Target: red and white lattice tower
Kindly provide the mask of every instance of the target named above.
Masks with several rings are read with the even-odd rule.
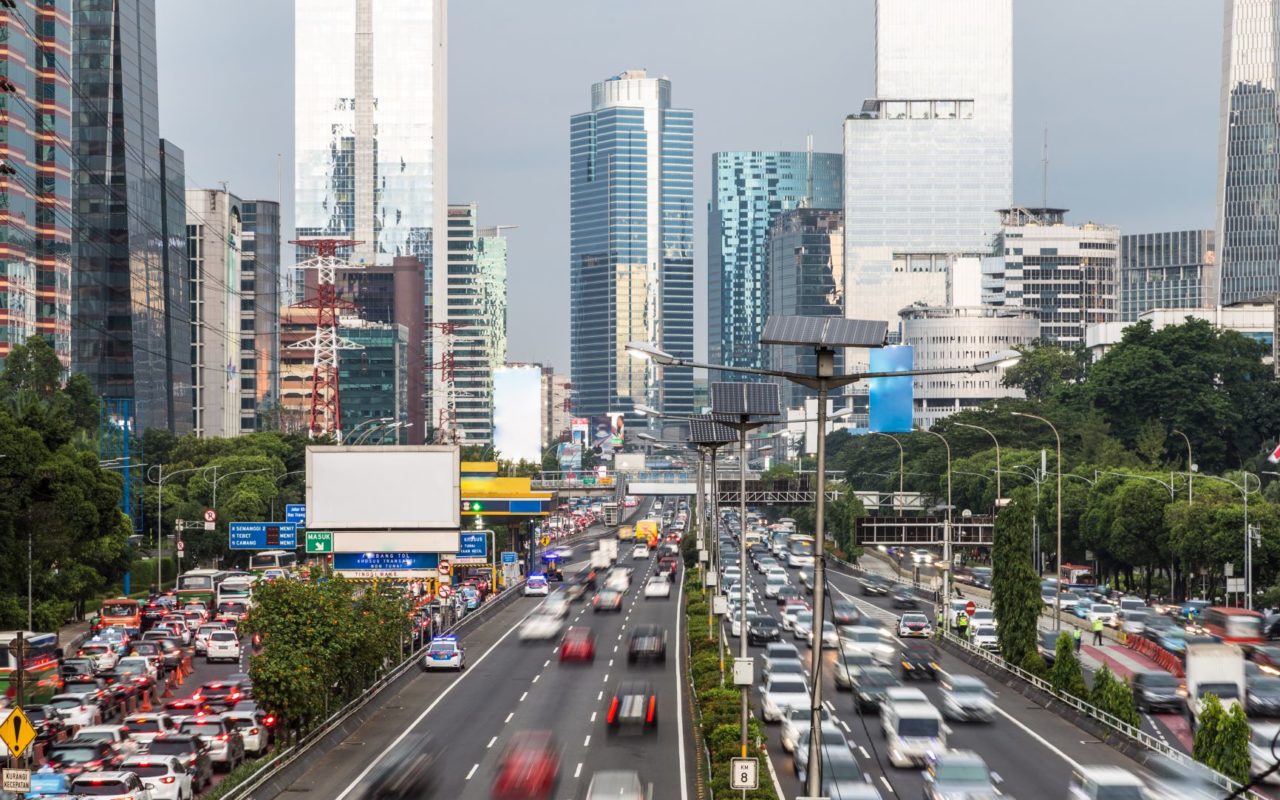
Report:
[[[292,307],[318,309],[314,336],[289,346],[293,349],[311,349],[313,353],[312,389],[308,427],[310,437],[329,435],[342,442],[339,370],[339,349],[364,349],[361,345],[342,338],[338,335],[338,309],[353,310],[354,305],[338,299],[336,281],[338,269],[356,268],[337,253],[363,242],[343,239],[304,239],[290,241],[300,248],[314,250],[315,256],[296,264],[297,268],[315,270],[317,274],[317,292],[314,298],[297,303]]]
[[[437,329],[440,333],[439,341],[441,345],[439,360],[430,365],[438,373],[437,384],[433,391],[433,396],[437,398],[438,406],[435,444],[459,444],[462,438],[457,423],[456,363],[453,352],[454,336],[460,324],[453,322],[428,323],[431,328]]]

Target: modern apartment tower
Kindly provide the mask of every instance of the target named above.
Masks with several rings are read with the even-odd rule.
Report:
[[[186,280],[185,265],[164,257],[167,235],[164,205],[167,191],[162,173],[158,116],[154,0],[78,0],[73,15],[73,50],[76,54],[71,83],[76,87],[71,139],[76,154],[73,183],[71,367],[89,378],[105,403],[132,417],[133,429],[163,428],[179,432],[186,423],[178,421],[169,377],[189,371],[188,346],[166,333],[165,313],[176,281]],[[165,276],[166,265],[182,272]]]
[[[279,337],[281,298],[281,229],[280,206],[278,202],[258,200],[241,203],[241,272],[239,280],[240,304],[240,382],[243,431],[259,430],[263,413],[277,411],[279,403]]]
[[[1280,72],[1277,38],[1280,34],[1280,0],[1226,0],[1223,43],[1216,236],[1219,264],[1217,298],[1206,298],[1206,305],[1230,305],[1248,300],[1267,298],[1280,292],[1280,177],[1280,99],[1277,95]]]
[[[996,210],[1011,205],[1013,184],[1012,85],[1012,0],[878,0],[876,10],[876,96],[865,101],[860,112],[847,117],[844,127],[844,195],[848,317],[898,322],[898,311],[919,301],[932,306],[946,305],[946,275],[957,259],[989,255],[1000,222]]]
[[[1120,321],[1134,322],[1144,313],[1158,309],[1202,309],[1208,307],[1208,300],[1215,295],[1217,263],[1215,257],[1215,232],[1211,230],[1182,230],[1122,235],[1120,241]]]
[[[240,198],[223,190],[189,189],[186,194],[188,266],[191,328],[190,357],[193,392],[193,432],[200,437],[230,437],[254,430],[255,403],[252,397],[242,399],[241,376],[245,370],[242,358],[241,329],[251,335],[254,330],[253,320],[242,321],[241,295],[243,210]]]
[[[571,372],[575,414],[592,417],[613,412],[631,412],[638,403],[676,414],[693,413],[692,369],[661,367],[629,357],[624,347],[631,341],[647,341],[680,358],[693,358],[693,111],[672,108],[670,80],[649,77],[644,70],[630,70],[593,85],[591,109],[570,119],[570,282]]]
[[[430,322],[431,306],[445,306],[446,286],[431,282],[432,264],[445,264],[446,236],[432,237],[432,231],[446,229],[447,145],[447,0],[310,0],[297,4],[295,15],[295,197],[296,235],[300,238],[339,238],[360,241],[351,254],[351,262],[390,267],[396,257],[413,256],[426,265],[428,278],[423,302],[425,319]],[[428,328],[433,347],[423,348],[428,365],[440,351],[439,328]]]
[[[0,177],[0,197],[5,212],[0,219],[4,240],[0,259],[0,362],[13,348],[37,333],[47,338],[65,367],[71,364],[71,153],[68,149],[71,138],[70,52],[72,39],[69,0],[60,2],[20,3],[0,20],[5,33],[5,49],[0,58],[10,88],[3,94],[4,116],[0,121],[5,143],[4,164],[8,169]]]
[[[771,223],[781,212],[800,207],[840,210],[842,195],[842,156],[837,153],[814,153],[810,151],[740,151],[715,153],[712,158],[712,187],[707,219],[708,295],[708,346],[710,363],[753,368],[765,367],[766,353],[759,340],[766,320],[770,313],[770,278],[766,263],[767,239]],[[734,373],[723,373],[722,379],[737,379]]]

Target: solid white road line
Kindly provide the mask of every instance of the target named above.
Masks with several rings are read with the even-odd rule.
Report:
[[[683,675],[677,675],[676,683],[677,693],[677,711],[678,759],[680,774],[680,794],[681,800],[688,800],[688,782],[686,759],[686,744],[685,739],[682,682]],[[676,665],[679,670],[682,636],[681,625],[683,616],[682,609],[683,581],[681,581],[677,596],[676,613]],[[775,787],[780,798],[784,796],[775,774],[774,777]]]
[[[481,663],[503,643],[535,610],[531,611],[514,624],[501,636],[475,661],[470,664],[473,669],[464,672],[446,686],[426,708],[385,748],[372,759],[366,768],[357,775],[334,800],[344,800],[367,776],[381,761],[390,752],[404,740],[451,691],[469,677],[477,673],[474,667]],[[468,781],[478,767],[478,762],[467,776]]]

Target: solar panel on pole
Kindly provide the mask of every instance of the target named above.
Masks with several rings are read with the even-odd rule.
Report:
[[[775,417],[781,415],[779,385],[771,383],[716,382],[710,386],[712,411],[711,415],[713,420],[725,422],[739,421],[743,416],[764,417]]]
[[[823,347],[854,347],[869,348],[884,346],[887,336],[888,323],[883,321],[846,319],[838,317],[810,317],[773,315],[768,318],[760,342],[766,345],[787,345]]]
[[[694,445],[711,446],[721,446],[736,441],[738,437],[737,432],[729,426],[713,421],[708,414],[690,420],[690,440]]]

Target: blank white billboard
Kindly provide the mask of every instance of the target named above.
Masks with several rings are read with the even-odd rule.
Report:
[[[542,452],[542,369],[536,366],[505,366],[494,369],[494,446],[502,458],[514,461],[525,460],[540,463]]]
[[[342,529],[456,530],[460,523],[460,468],[458,448],[453,446],[311,446],[306,450],[306,482],[307,528],[323,530]]]
[[[437,531],[423,530],[333,531],[333,553],[367,552],[382,553],[458,553],[460,535],[458,529]]]

